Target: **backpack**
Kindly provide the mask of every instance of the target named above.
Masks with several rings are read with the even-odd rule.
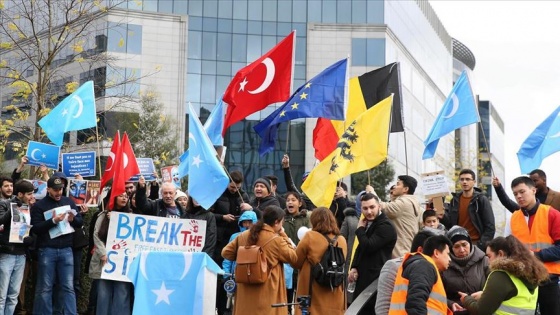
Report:
[[[243,245],[238,247],[235,271],[235,280],[237,283],[252,284],[263,284],[268,278],[270,273],[265,253],[264,254],[263,248],[275,238],[279,236],[276,235],[269,239],[263,246],[251,245]]]
[[[331,241],[326,235],[322,235],[328,240],[328,246],[319,263],[315,264],[311,269],[311,275],[316,282],[321,286],[330,287],[332,290],[344,283],[345,257],[342,248],[336,246],[339,235],[335,236]]]

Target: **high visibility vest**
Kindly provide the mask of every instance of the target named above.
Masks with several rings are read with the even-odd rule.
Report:
[[[402,263],[397,272],[397,275],[390,304],[389,315],[406,315],[405,305],[407,298],[409,280],[402,276],[404,263],[413,255],[422,255],[427,261],[431,263],[436,271],[437,277],[437,282],[432,287],[426,306],[429,315],[449,315],[453,314],[451,310],[448,309],[447,304],[447,299],[446,294],[440,274],[435,263],[432,258],[420,253],[415,253],[413,254],[409,253],[405,255]]]
[[[532,226],[529,230],[528,224],[522,211],[515,211],[511,217],[510,224],[512,234],[516,237],[523,243],[528,245],[530,250],[537,252],[542,251],[540,250],[554,246],[554,242],[549,233],[549,216],[550,206],[548,205],[540,204],[534,216]],[[560,274],[560,261],[556,261],[552,262],[543,262],[547,270],[551,274]]]
[[[506,272],[516,287],[518,294],[510,299],[502,302],[498,309],[493,313],[496,315],[534,315],[537,304],[538,294],[538,286],[532,294],[524,283],[517,277],[513,275],[508,272]]]

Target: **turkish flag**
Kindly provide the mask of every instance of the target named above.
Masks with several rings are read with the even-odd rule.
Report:
[[[272,103],[283,102],[287,100],[290,96],[294,62],[295,36],[295,31],[294,31],[265,54],[252,63],[238,71],[226,90],[222,100],[228,104],[222,135],[224,135],[228,127],[254,113],[263,109]]]
[[[123,136],[122,142],[117,153],[116,158],[113,164],[114,170],[113,185],[112,183],[111,192],[108,209],[113,209],[115,197],[125,193],[125,182],[135,175],[139,174],[140,172],[133,150],[126,131]]]
[[[103,188],[108,181],[113,178],[114,172],[114,168],[115,160],[118,155],[118,149],[119,151],[121,145],[120,142],[120,134],[118,130],[113,138],[113,142],[106,165],[105,170],[102,176],[101,181],[101,189],[104,189]]]

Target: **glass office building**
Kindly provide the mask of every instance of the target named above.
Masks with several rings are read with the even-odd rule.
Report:
[[[351,56],[351,75],[356,76],[395,61],[400,61],[406,134],[392,134],[390,138],[390,155],[397,174],[408,173],[418,176],[423,172],[440,168],[438,161],[422,161],[423,141],[452,84],[452,65],[451,38],[447,33],[427,1],[419,1],[311,0],[145,0],[141,2],[132,1],[122,4],[123,8],[188,16],[186,103],[191,101],[203,123],[237,71],[263,54],[293,30],[297,32],[295,58],[294,89],[337,60]],[[226,164],[230,170],[241,169],[246,178],[245,185],[246,190],[255,179],[272,173],[282,179],[281,158],[285,152],[289,153],[293,174],[297,185],[303,172],[311,169],[315,161],[311,142],[314,120],[297,120],[281,126],[275,151],[263,157],[258,156],[259,137],[253,130],[253,126],[268,115],[281,104],[277,104],[251,116],[229,128],[226,137]],[[447,160],[449,154],[453,154],[452,140],[442,139],[438,153],[441,159]],[[279,190],[284,191],[284,180],[279,180]],[[408,150],[404,150],[405,142]]]

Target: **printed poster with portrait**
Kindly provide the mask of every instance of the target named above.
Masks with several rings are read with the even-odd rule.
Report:
[[[9,238],[9,243],[23,243],[23,239],[28,236],[31,228],[30,222],[31,220],[30,215],[30,211],[28,205],[23,205],[19,206],[15,203],[11,203],[11,226]]]
[[[94,180],[83,180],[69,179],[69,186],[67,192],[67,196],[71,199],[78,205],[85,204],[89,207],[97,207],[98,205],[100,193],[100,181]]]
[[[176,188],[180,189],[181,187],[181,178],[179,177],[179,173],[178,166],[174,165],[176,166],[169,166],[161,168],[162,180],[162,182],[170,182],[174,184]]]
[[[31,180],[30,182],[33,184],[34,188],[34,196],[36,200],[38,200],[42,199],[46,196],[47,192],[47,181],[39,180]]]
[[[91,180],[87,182],[87,188],[86,203],[88,207],[97,207],[99,203],[100,189],[100,181],[93,181]]]

